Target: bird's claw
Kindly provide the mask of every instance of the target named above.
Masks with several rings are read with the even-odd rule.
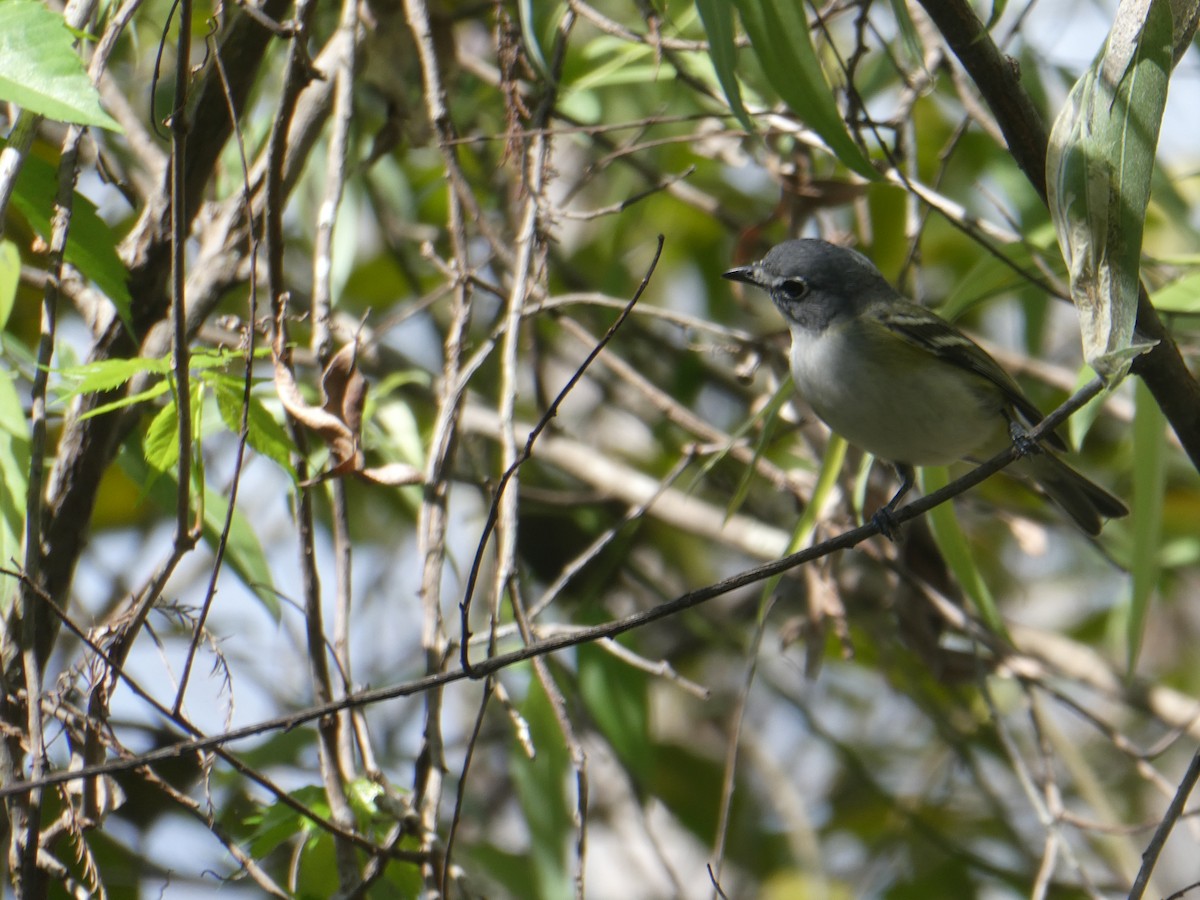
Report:
[[[897,521],[891,504],[883,506],[873,514],[870,521],[873,526],[886,538],[892,543],[896,543],[901,527],[901,523]]]
[[[1042,452],[1040,444],[1030,436],[1029,432],[1019,423],[1015,421],[1009,421],[1010,437],[1021,458],[1032,456]]]

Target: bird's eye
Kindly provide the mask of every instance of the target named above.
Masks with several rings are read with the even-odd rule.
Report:
[[[785,280],[778,285],[777,290],[783,299],[790,302],[796,302],[800,300],[805,296],[809,289],[809,285],[804,279],[798,278],[790,278]]]

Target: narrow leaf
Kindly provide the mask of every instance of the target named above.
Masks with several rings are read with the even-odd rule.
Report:
[[[738,484],[725,508],[726,521],[739,510],[756,479],[757,465],[772,435],[775,422],[781,409],[795,394],[794,383],[790,375],[783,380],[770,399],[763,407],[731,433],[729,444],[719,452],[709,456],[697,472],[697,483],[701,482],[720,464],[724,462],[733,446],[746,439],[751,432],[757,429],[759,435],[755,441],[751,460],[743,469]]]
[[[109,391],[121,386],[135,376],[144,372],[164,375],[171,371],[170,359],[166,357],[154,359],[138,357],[124,359],[111,359],[89,362],[82,365],[60,370],[59,374],[70,386],[66,396],[71,396]]]
[[[924,69],[925,56],[919,33],[907,7],[905,0],[890,0],[893,16],[905,47],[913,62]],[[1002,6],[1006,0],[997,0],[997,6]]]
[[[30,454],[29,426],[18,394],[14,386],[12,372],[0,367],[0,559],[6,563],[10,560],[20,559],[23,539]],[[8,597],[0,593],[0,602],[7,604]]]
[[[1080,314],[1085,358],[1102,377],[1113,382],[1125,374],[1132,358],[1146,348],[1133,342],[1138,294],[1142,234],[1159,131],[1166,98],[1172,43],[1172,18],[1168,0],[1122,0],[1105,47],[1074,87],[1052,130],[1047,161],[1048,200],[1059,241],[1070,275],[1072,297]]]
[[[927,518],[935,540],[951,571],[965,592],[972,600],[983,619],[993,631],[1002,636],[1007,634],[1002,616],[975,560],[959,523],[952,503],[944,503],[930,510]],[[949,483],[949,475],[946,467],[934,466],[920,469],[922,491],[927,494],[933,492]]]
[[[814,49],[802,3],[791,0],[734,0],[754,50],[771,85],[797,116],[823,138],[840,162],[870,180],[878,180],[880,176],[851,136],[842,117]]]
[[[696,6],[708,38],[710,56],[716,75],[732,111],[741,124],[750,132],[755,132],[755,127],[743,103],[740,86],[736,76],[736,55],[733,7],[725,0],[697,0]]]
[[[621,761],[640,782],[651,778],[653,761],[647,675],[595,645],[578,649],[578,675],[580,696],[599,729]]]
[[[144,402],[158,397],[170,390],[170,382],[165,379],[161,379],[146,389],[131,395],[125,395],[111,402],[100,405],[88,411],[79,417],[80,421]]]
[[[128,273],[116,250],[116,239],[108,225],[99,217],[96,206],[77,191],[73,197],[71,223],[64,257],[98,287],[114,304],[123,322],[131,328],[130,310],[132,302],[127,285]],[[36,233],[49,245],[51,239],[51,213],[58,190],[58,180],[55,167],[38,157],[30,155],[24,159],[13,193],[12,203]],[[14,0],[0,0],[1,6]]]

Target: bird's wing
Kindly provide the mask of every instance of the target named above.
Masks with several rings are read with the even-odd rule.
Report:
[[[949,363],[974,372],[996,386],[1027,422],[1034,426],[1045,417],[1034,403],[1027,398],[1012,377],[980,346],[954,327],[922,307],[905,302],[893,304],[879,316],[881,323],[893,333],[915,347],[943,359]],[[1047,437],[1049,443],[1058,449],[1065,449],[1065,444],[1055,435],[1050,433]]]

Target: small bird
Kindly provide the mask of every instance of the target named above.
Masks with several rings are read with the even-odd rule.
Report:
[[[790,367],[795,385],[823,422],[849,442],[892,464],[901,479],[900,488],[874,519],[886,535],[892,511],[914,482],[914,466],[944,465],[961,460],[981,461],[1006,449],[1025,427],[1042,421],[1043,415],[992,357],[967,336],[925,308],[903,298],[863,254],[819,240],[790,240],[771,249],[763,260],[725,272],[723,277],[764,288],[787,322],[792,336]],[[1104,519],[1128,515],[1125,504],[1067,465],[1049,449],[1042,448],[1014,463],[1009,470],[1034,482],[1088,534],[1099,534]],[[1051,447],[1066,451],[1066,445],[1053,433],[1042,440]]]

